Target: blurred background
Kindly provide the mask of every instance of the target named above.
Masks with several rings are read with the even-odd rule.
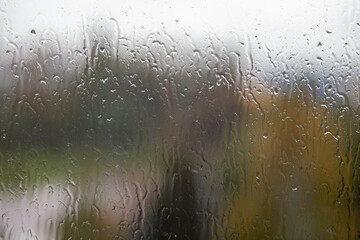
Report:
[[[83,0],[79,1],[61,0],[0,0],[0,239],[283,239],[360,239],[360,61],[360,3],[355,0],[275,1],[249,0],[219,2],[214,0],[200,1]]]

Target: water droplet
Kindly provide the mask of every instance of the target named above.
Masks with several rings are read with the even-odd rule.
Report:
[[[46,85],[47,83],[45,79],[40,79],[39,82],[41,84]]]
[[[273,87],[273,91],[274,95],[277,95],[278,93],[278,88],[277,87]]]

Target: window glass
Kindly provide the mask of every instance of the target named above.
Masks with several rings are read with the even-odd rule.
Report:
[[[359,3],[355,0],[306,1],[264,0],[218,1],[152,1],[128,0],[52,1],[0,0],[0,239],[357,239],[360,235],[360,92],[360,26]]]

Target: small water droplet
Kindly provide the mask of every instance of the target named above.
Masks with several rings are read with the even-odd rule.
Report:
[[[29,32],[31,32],[31,34],[36,35],[36,31],[33,29]]]
[[[278,88],[277,87],[273,87],[273,91],[274,95],[277,95],[278,93]]]
[[[263,136],[264,139],[267,139],[268,138],[268,134],[266,133],[264,133]]]
[[[46,85],[47,83],[45,79],[40,79],[39,83],[40,81],[40,84]]]

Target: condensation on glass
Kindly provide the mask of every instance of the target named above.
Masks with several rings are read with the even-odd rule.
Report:
[[[360,235],[360,41],[360,6],[356,0],[306,1],[232,1],[224,3],[212,1],[50,1],[0,0],[0,239],[297,239],[358,239]]]

